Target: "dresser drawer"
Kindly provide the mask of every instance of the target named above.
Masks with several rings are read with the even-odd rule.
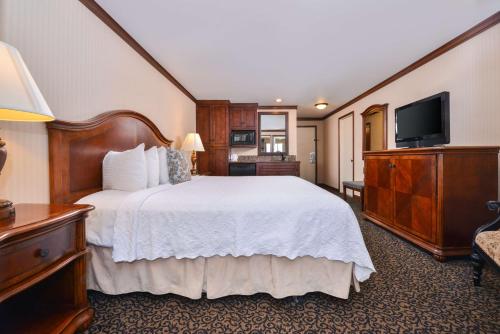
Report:
[[[32,275],[37,273],[66,256],[76,253],[76,223],[70,223],[53,230],[47,232],[33,237],[16,241],[0,249],[0,286],[0,290],[4,289],[17,283]]]

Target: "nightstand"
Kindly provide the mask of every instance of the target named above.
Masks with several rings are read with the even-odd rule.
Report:
[[[16,216],[11,220],[0,220],[0,333],[71,333],[88,327],[93,317],[93,311],[88,304],[86,286],[86,260],[85,219],[88,212],[94,208],[88,205],[66,205],[20,204],[15,206]]]

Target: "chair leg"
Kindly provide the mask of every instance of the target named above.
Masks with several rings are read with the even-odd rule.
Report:
[[[474,286],[480,286],[481,281],[482,271],[484,263],[484,261],[478,253],[474,250],[473,250],[471,255],[471,259],[473,267],[473,276]]]
[[[346,202],[347,198],[346,192],[346,188],[344,185],[343,188],[343,198]]]

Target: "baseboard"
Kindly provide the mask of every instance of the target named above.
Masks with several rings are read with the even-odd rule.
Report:
[[[318,183],[317,185],[322,188],[331,192],[339,192],[338,188],[332,187],[326,184],[322,183]]]
[[[335,192],[338,193],[340,192],[338,188],[327,185],[323,183],[318,183],[320,184],[316,184],[320,187],[331,192]],[[353,197],[359,199],[360,199],[360,195],[358,195],[354,194]],[[359,193],[359,191],[355,191],[357,190],[353,191]],[[348,195],[347,197],[352,197]]]

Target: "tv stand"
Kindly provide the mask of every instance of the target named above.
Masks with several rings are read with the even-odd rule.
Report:
[[[483,224],[494,219],[494,215],[486,209],[485,202],[498,198],[498,159],[499,147],[460,147],[448,146],[443,147],[413,148],[365,152],[364,181],[364,218],[423,248],[432,253],[435,259],[443,262],[447,257],[469,255],[474,231]]]

